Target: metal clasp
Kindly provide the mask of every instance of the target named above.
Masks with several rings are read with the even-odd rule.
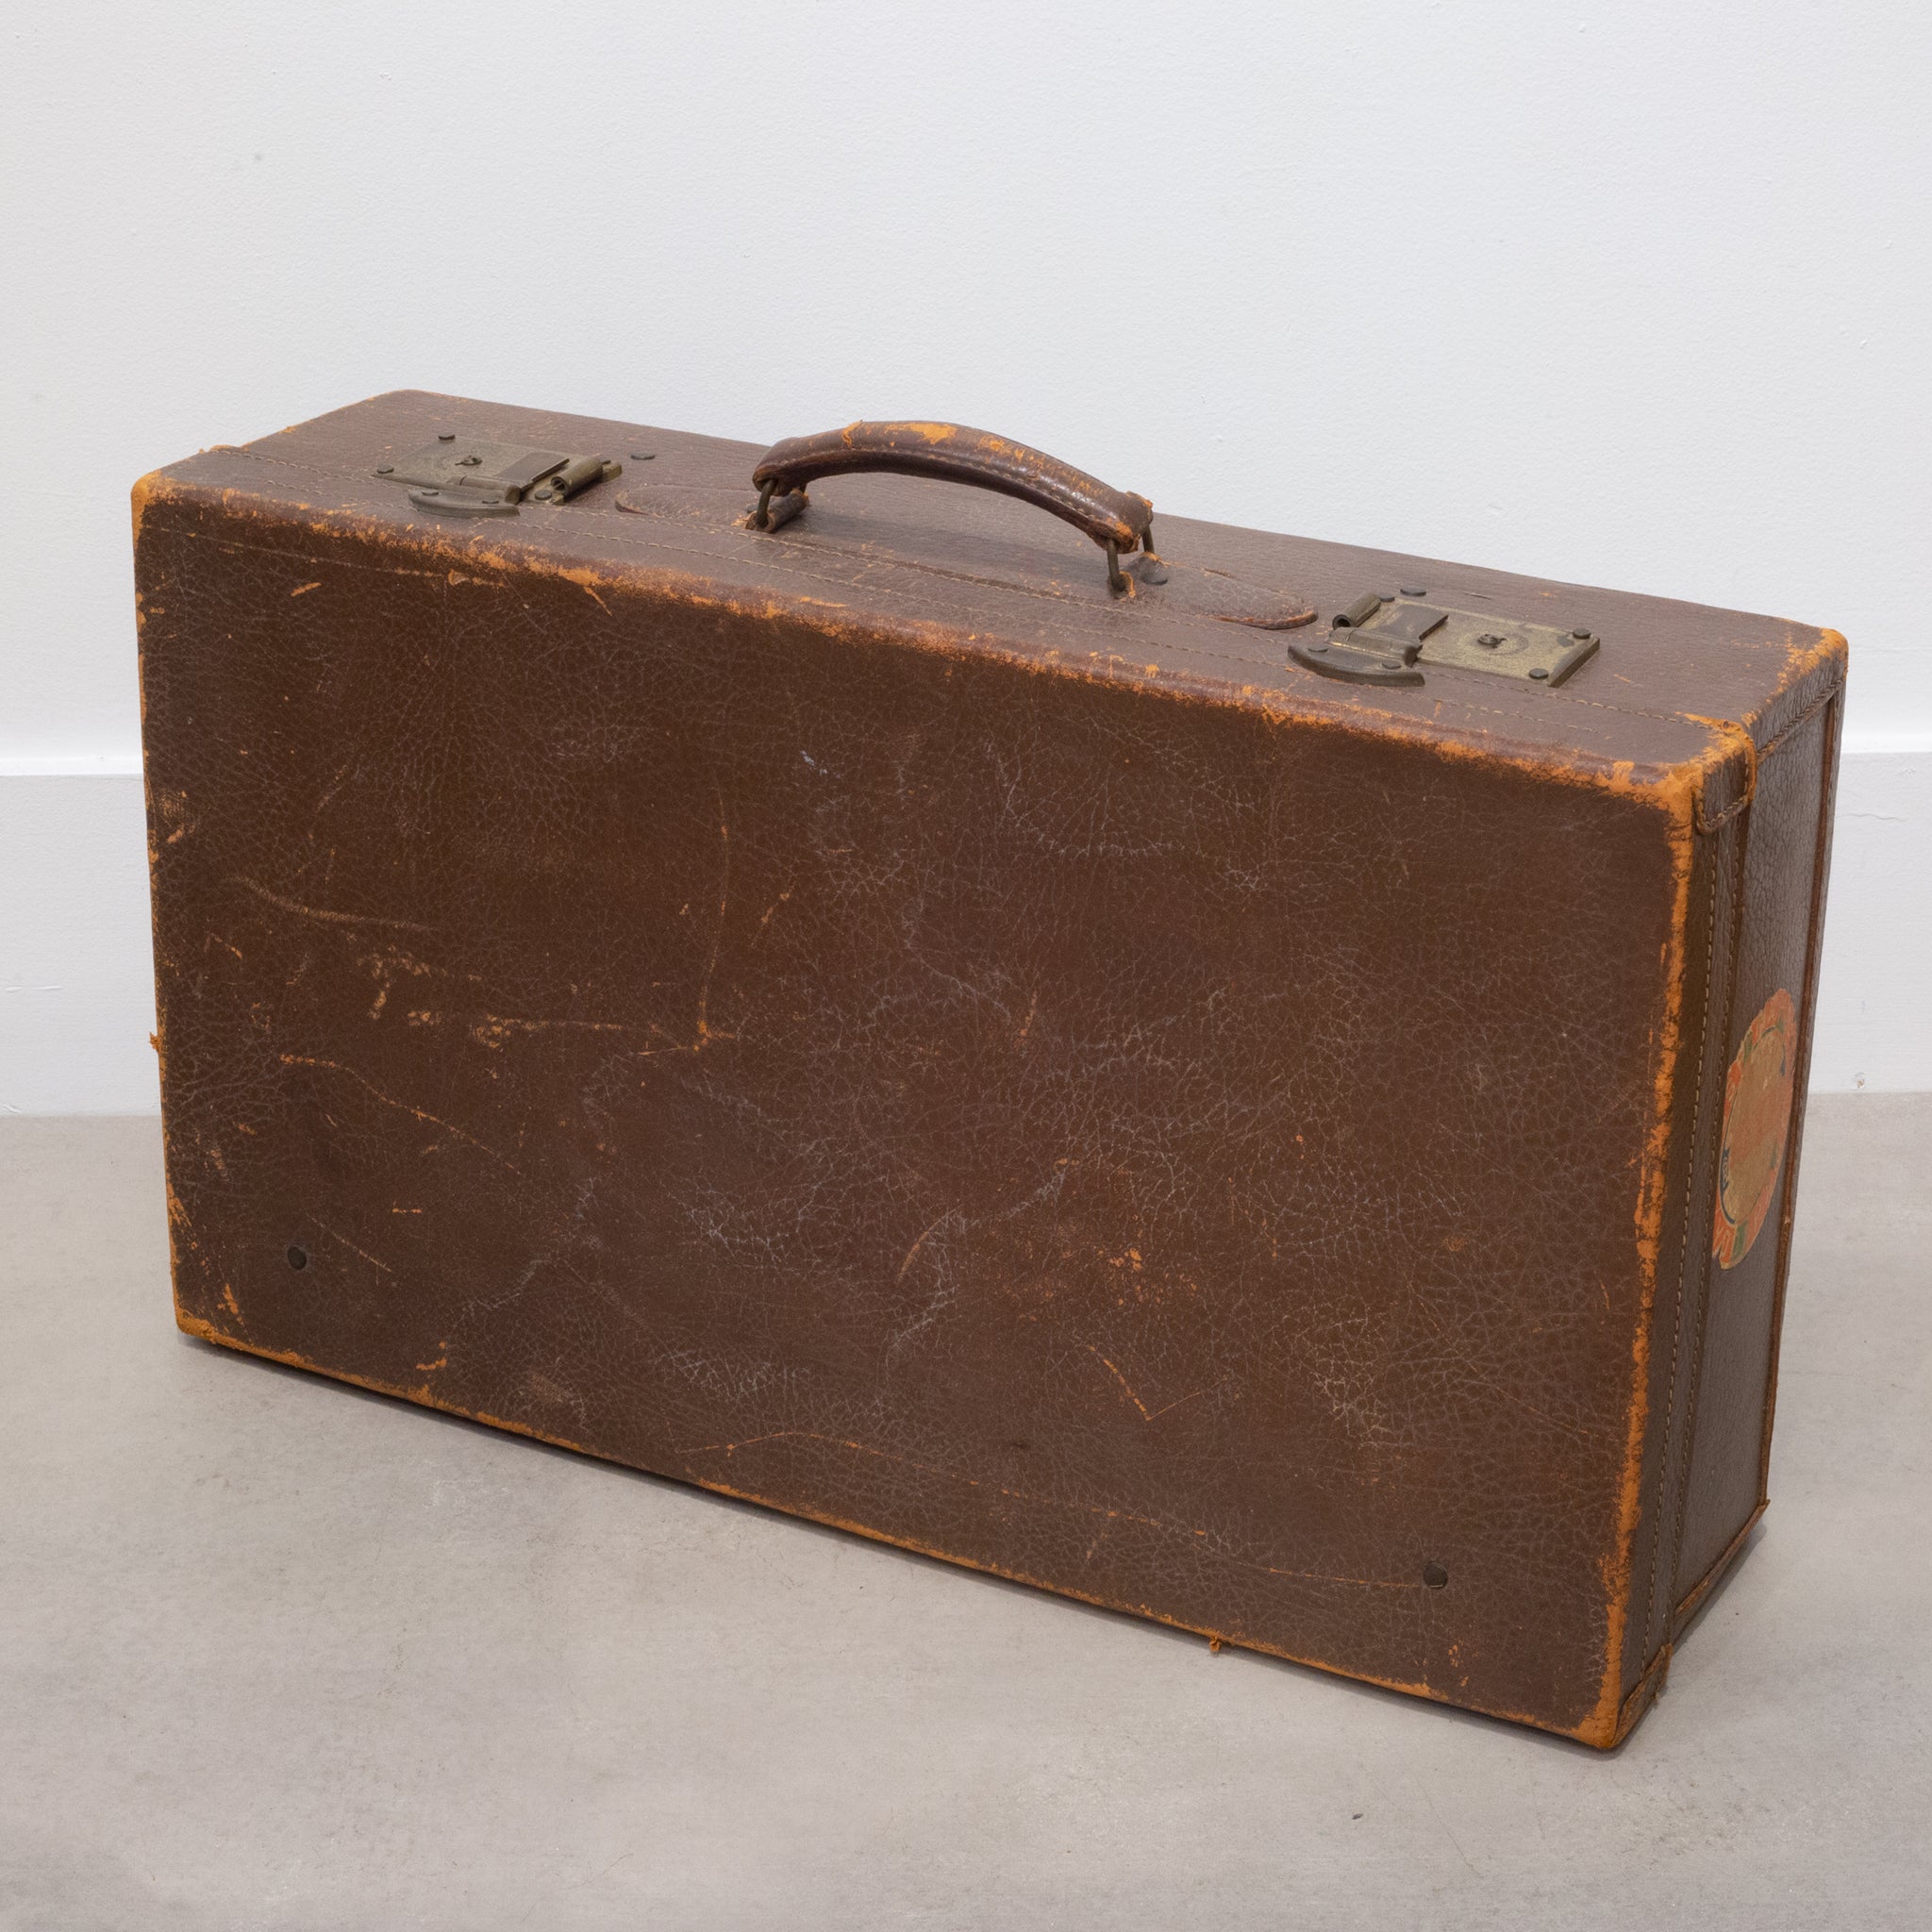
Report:
[[[1333,617],[1324,636],[1290,645],[1291,658],[1303,668],[1338,680],[1382,686],[1418,686],[1424,682],[1424,669],[1445,666],[1512,677],[1552,689],[1561,685],[1598,651],[1602,639],[1585,627],[1573,630],[1424,602],[1426,591],[1407,589],[1397,593],[1367,593]]]
[[[462,438],[451,434],[375,471],[379,477],[408,486],[411,504],[431,513],[457,516],[508,516],[516,514],[523,500],[563,503],[599,481],[621,475],[622,465],[604,458]]]

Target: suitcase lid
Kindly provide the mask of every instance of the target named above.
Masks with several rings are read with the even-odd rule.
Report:
[[[1003,657],[1048,673],[1103,679],[1316,724],[1421,738],[1443,748],[1567,772],[1586,781],[1656,791],[1674,813],[1704,824],[1750,795],[1757,759],[1842,685],[1846,646],[1839,634],[1789,621],[1178,517],[1153,506],[1155,553],[1120,559],[1112,586],[1101,535],[1129,536],[1146,503],[1030,453],[1061,521],[1012,497],[919,475],[815,473],[803,509],[779,475],[760,530],[754,471],[768,452],[728,440],[415,391],[383,394],[242,446],[218,446],[142,479],[135,508],[174,497],[216,499],[231,528],[254,521],[283,548],[292,521],[324,544],[335,534],[372,536],[452,569],[536,569],[572,575],[591,593],[627,587],[786,617],[822,630],[945,652]]]

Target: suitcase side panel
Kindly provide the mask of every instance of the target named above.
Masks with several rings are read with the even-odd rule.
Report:
[[[140,545],[165,1105],[180,1315],[192,1332],[1087,1598],[1429,1695],[1575,1733],[1598,1723],[1624,1518],[1632,1372],[1652,1291],[1641,1240],[1679,891],[1671,814],[1635,790],[862,638],[480,562],[468,571],[294,525],[236,544],[206,505],[155,509]]]
[[[1673,1600],[1675,1624],[1689,1615],[1765,1505],[1770,1417],[1774,1399],[1776,1335],[1789,1261],[1789,1230],[1795,1203],[1798,1141],[1811,1041],[1841,686],[1836,686],[1759,755],[1740,867],[1743,894],[1728,1025],[1713,1059],[1724,1091],[1712,1123],[1717,1197],[1700,1232],[1706,1304],[1690,1467],[1681,1498]]]

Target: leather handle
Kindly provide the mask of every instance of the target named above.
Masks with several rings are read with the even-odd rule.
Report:
[[[753,480],[761,491],[754,525],[771,527],[773,495],[788,496],[817,478],[841,474],[877,472],[957,481],[1018,498],[1070,522],[1109,553],[1109,579],[1118,592],[1125,588],[1116,562],[1119,553],[1152,549],[1151,503],[1141,496],[1111,489],[1091,475],[1037,450],[984,431],[949,424],[912,422],[857,422],[838,430],[780,441],[769,449],[754,469]]]

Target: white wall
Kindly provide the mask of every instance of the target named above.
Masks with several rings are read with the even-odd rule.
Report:
[[[203,5],[19,8],[0,34],[5,510],[0,536],[0,1108],[102,1110],[152,1105],[136,782],[45,774],[131,767],[138,752],[125,490],[138,474],[211,441],[243,440],[380,389],[414,385],[765,440],[869,414],[944,416],[1007,430],[1188,512],[1833,623],[1855,643],[1847,761],[1816,1071],[1821,1085],[1932,1088],[1932,1031],[1904,973],[1925,957],[1932,651],[1922,639],[1932,585],[1932,237],[1923,212],[1932,175],[1932,8],[1897,4],[1334,0],[1287,7],[714,5]]]

